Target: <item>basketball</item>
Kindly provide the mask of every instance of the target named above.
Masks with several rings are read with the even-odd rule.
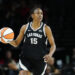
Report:
[[[3,43],[7,43],[13,40],[14,38],[14,33],[12,29],[8,27],[5,27],[1,29],[0,32],[0,41]]]

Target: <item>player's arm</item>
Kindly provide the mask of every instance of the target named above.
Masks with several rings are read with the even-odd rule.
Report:
[[[49,42],[51,46],[49,54],[50,57],[52,57],[56,49],[56,47],[52,33],[52,32],[49,26],[46,25],[45,28],[45,32]]]
[[[45,28],[45,32],[49,42],[51,46],[50,49],[49,54],[48,54],[43,57],[45,62],[46,62],[51,65],[55,64],[54,63],[54,58],[52,57],[56,49],[56,47],[52,33],[50,27],[49,28],[46,24]]]
[[[16,65],[16,64],[9,63],[8,66],[10,69],[14,70],[18,70],[17,66]]]
[[[20,32],[16,39],[8,43],[10,44],[15,47],[16,47],[20,44],[23,39],[24,35],[24,31],[26,30],[26,26],[28,25],[23,25],[20,30]]]

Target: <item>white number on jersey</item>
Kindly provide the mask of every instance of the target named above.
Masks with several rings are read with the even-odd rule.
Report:
[[[37,44],[38,43],[37,38],[30,38],[31,42],[31,44]]]

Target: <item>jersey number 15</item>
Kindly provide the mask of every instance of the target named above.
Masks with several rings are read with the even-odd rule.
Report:
[[[31,42],[31,44],[37,44],[38,43],[37,38],[30,38]]]

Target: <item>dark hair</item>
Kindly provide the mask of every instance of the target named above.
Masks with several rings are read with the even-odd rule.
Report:
[[[39,7],[42,11],[42,7],[40,5],[38,6],[33,7],[30,11],[30,15],[34,13],[34,10],[38,9]]]
[[[40,5],[37,6],[37,5],[33,7],[32,7],[30,11],[28,21],[27,19],[28,22],[32,21],[32,17],[31,16],[34,12],[34,10],[39,8],[42,9]]]
[[[32,9],[31,7],[30,14],[28,20],[28,22],[31,22],[32,20],[31,14],[33,14],[35,9],[36,9],[40,8],[44,13],[44,11],[41,5],[38,5],[34,6]],[[47,23],[46,19],[43,15],[43,22]]]

